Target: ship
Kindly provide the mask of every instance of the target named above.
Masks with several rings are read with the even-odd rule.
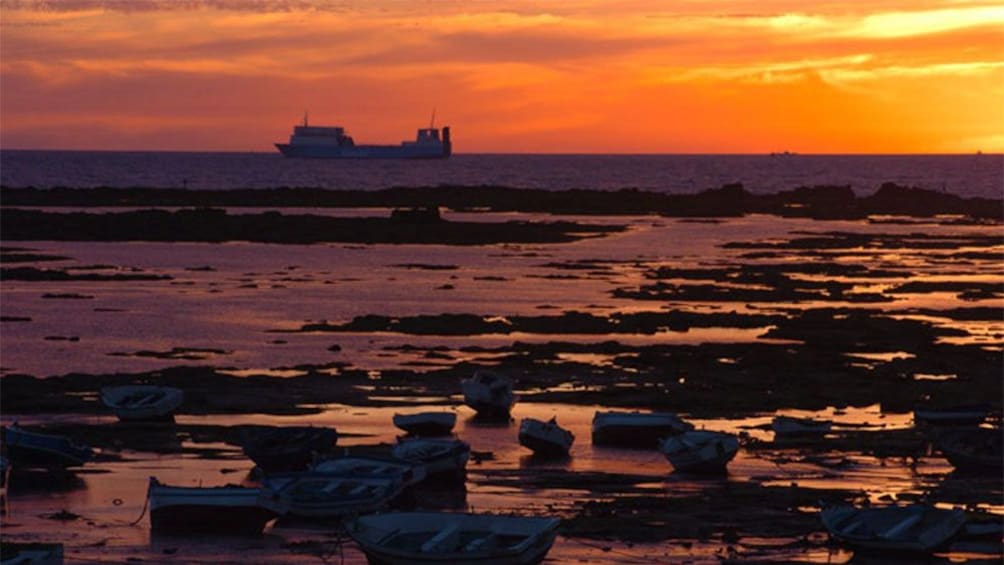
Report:
[[[286,157],[337,159],[440,159],[449,157],[453,151],[450,136],[450,127],[443,127],[440,136],[440,130],[434,126],[434,114],[430,127],[417,129],[415,141],[403,141],[398,145],[357,145],[341,126],[313,126],[308,123],[308,117],[305,113],[303,124],[294,126],[288,143],[275,143],[276,148]]]

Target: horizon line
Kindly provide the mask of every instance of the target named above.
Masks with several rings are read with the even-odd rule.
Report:
[[[453,152],[451,156],[633,156],[763,156],[786,157],[813,156],[1004,156],[1004,151],[938,152],[806,152],[782,150],[778,151],[744,152],[618,152],[614,153],[592,152]],[[282,156],[276,151],[235,150],[143,149],[89,149],[67,148],[0,148],[0,152],[16,151],[31,152],[121,153],[168,153],[191,154],[199,153],[220,154],[249,154]],[[318,158],[306,160],[323,161],[327,159]]]

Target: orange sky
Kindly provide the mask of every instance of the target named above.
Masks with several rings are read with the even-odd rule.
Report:
[[[868,153],[1004,151],[1004,4],[959,0],[883,0],[852,2],[773,0],[589,0],[553,2],[453,1],[201,1],[169,0],[25,2],[3,0],[0,9],[0,148],[133,149],[271,151],[308,109],[315,125],[344,125],[359,143],[394,143],[413,136],[436,107],[438,124],[452,125],[457,152],[759,153],[773,151]]]

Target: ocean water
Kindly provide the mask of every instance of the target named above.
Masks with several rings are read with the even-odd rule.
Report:
[[[287,159],[274,153],[118,152],[0,150],[0,185],[7,187],[185,187],[194,189],[231,188],[314,187],[337,189],[379,189],[398,186],[487,185],[560,190],[573,188],[611,190],[631,187],[669,193],[691,193],[739,181],[754,193],[767,193],[811,185],[849,185],[860,194],[870,194],[885,181],[964,195],[1000,198],[1004,192],[1004,156],[997,154],[947,155],[576,155],[460,154],[446,160],[418,161],[374,160],[319,160]]]

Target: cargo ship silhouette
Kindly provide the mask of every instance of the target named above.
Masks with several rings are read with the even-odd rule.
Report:
[[[303,125],[295,125],[288,143],[275,143],[276,148],[286,157],[337,159],[439,159],[448,157],[453,153],[449,126],[442,128],[442,137],[439,129],[434,126],[435,113],[429,127],[418,129],[415,141],[403,141],[398,145],[357,145],[351,136],[346,135],[344,128],[339,126],[310,126],[305,112]]]

